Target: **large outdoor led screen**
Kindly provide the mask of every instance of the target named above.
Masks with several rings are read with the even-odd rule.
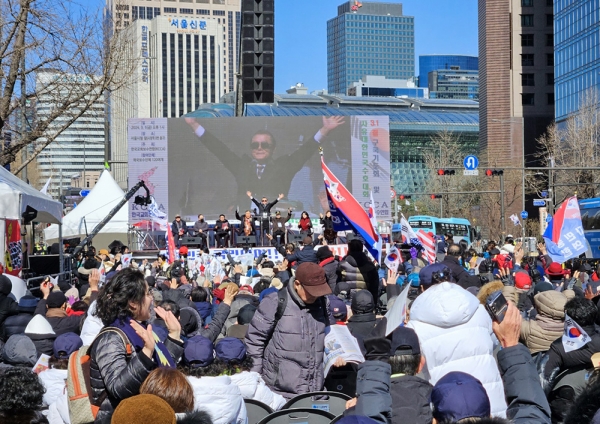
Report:
[[[176,213],[193,220],[200,212],[209,220],[215,219],[222,213],[232,220],[237,209],[243,212],[254,207],[246,193],[250,191],[255,198],[267,197],[271,202],[281,193],[285,197],[272,209],[284,211],[291,207],[295,218],[304,210],[314,218],[328,209],[319,152],[322,147],[325,163],[366,209],[372,190],[378,218],[390,219],[390,189],[389,121],[387,116],[347,116],[343,117],[276,117],[145,119],[131,119],[128,124],[129,186],[133,186],[141,179],[145,180],[160,209],[164,211],[171,222]],[[130,222],[135,223],[149,218],[145,208],[130,203]]]

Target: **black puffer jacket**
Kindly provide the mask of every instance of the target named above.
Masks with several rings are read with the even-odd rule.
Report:
[[[390,391],[392,399],[392,424],[408,423],[421,424],[430,424],[433,418],[429,400],[433,386],[428,382],[418,377],[409,375],[404,375],[399,377],[392,377]]]
[[[91,348],[90,378],[94,402],[96,403],[106,389],[107,398],[102,402],[100,410],[96,419],[96,423],[110,423],[113,411],[121,400],[137,395],[142,384],[152,370],[157,367],[154,361],[141,352],[133,352],[129,360],[127,360],[126,347],[121,337],[118,333],[110,331],[99,335]],[[176,362],[181,358],[183,351],[183,343],[166,338],[165,345]]]
[[[1,328],[2,332],[2,340],[6,341],[11,335],[16,334],[21,334],[25,332],[25,329],[33,317],[33,314],[29,313],[22,312],[18,314],[10,316],[7,318]]]
[[[373,329],[378,321],[374,312],[370,312],[372,313],[356,314],[352,315],[348,320],[347,327],[351,334],[356,338],[360,337],[363,339],[368,337],[371,333]]]
[[[10,289],[8,289],[8,293],[0,293],[0,325],[1,327],[7,317],[18,313],[18,303],[13,299],[7,296],[10,294]]]
[[[378,299],[379,283],[379,278],[377,269],[364,252],[350,252],[340,263],[338,269],[339,278],[337,282],[346,282],[351,290],[366,289],[370,291],[374,299]]]
[[[337,271],[339,264],[337,257],[330,257],[332,258],[327,258],[318,264],[324,269],[326,275],[326,279],[328,284],[333,292],[335,292],[335,288],[338,280],[338,276]]]

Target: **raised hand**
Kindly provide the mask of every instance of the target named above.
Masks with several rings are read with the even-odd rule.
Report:
[[[279,193],[278,200],[284,199],[283,198],[285,197],[283,193],[281,193],[280,195]]]
[[[252,198],[252,194],[251,191],[247,191],[246,193],[248,197]]]
[[[158,306],[154,308],[156,313],[165,323],[170,337],[175,340],[179,340],[181,335],[181,326],[179,320],[175,317],[171,311],[167,311],[161,307]]]
[[[155,341],[153,335],[152,326],[148,324],[147,328],[142,327],[137,321],[131,319],[130,323],[132,327],[138,335],[143,340],[144,344],[142,351],[148,358],[152,359],[155,347]]]
[[[323,136],[325,136],[331,131],[341,125],[344,124],[344,117],[340,116],[332,116],[330,117],[323,117],[323,125],[320,131]]]
[[[186,123],[195,131],[200,127],[200,126],[196,120],[195,118],[184,118]]]
[[[236,287],[232,285],[230,285],[225,289],[225,293],[223,303],[224,303],[230,306],[237,292],[236,291]]]
[[[542,255],[546,255],[547,254],[547,250],[545,244],[543,243],[538,243],[538,245],[537,246],[540,251]]]
[[[492,322],[492,328],[503,348],[513,347],[517,345],[519,341],[520,332],[522,319],[519,310],[512,302],[508,302],[508,308],[501,324],[495,321]]]
[[[88,279],[89,284],[92,291],[97,291],[101,276],[100,271],[97,269],[93,269],[90,274],[89,278]]]

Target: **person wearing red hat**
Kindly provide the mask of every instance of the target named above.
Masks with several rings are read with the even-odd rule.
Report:
[[[564,269],[560,263],[556,262],[553,262],[546,268],[545,273],[550,281],[554,287],[554,289],[558,289],[562,284],[562,289],[566,288],[565,277],[569,275],[569,271]]]

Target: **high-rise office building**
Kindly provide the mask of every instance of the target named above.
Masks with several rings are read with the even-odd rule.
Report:
[[[126,45],[130,46],[132,57],[141,58],[135,72],[129,76],[130,82],[111,92],[110,129],[112,171],[114,178],[121,187],[127,187],[127,119],[134,118],[178,117],[198,109],[201,104],[218,102],[224,91],[221,83],[222,79],[220,68],[223,62],[222,53],[222,42],[223,28],[217,22],[194,16],[184,16],[172,17],[161,15],[149,21],[138,19],[117,34]]]
[[[457,67],[461,70],[477,71],[479,68],[479,60],[477,56],[459,55],[452,55],[433,54],[429,55],[419,55],[419,87],[428,87],[428,76],[430,72],[437,70],[456,68]]]
[[[414,17],[402,15],[402,4],[363,1],[361,7],[351,0],[338,6],[338,15],[327,22],[327,69],[329,93],[345,94],[350,85],[365,75],[384,76],[390,79],[411,79],[415,74],[414,44]]]
[[[479,82],[480,124],[479,143],[482,162],[492,166],[518,166],[536,164],[537,140],[554,118],[554,92],[553,15],[552,0],[478,0],[479,40]]]
[[[428,86],[430,98],[445,99],[459,99],[478,100],[479,96],[479,72],[476,70],[461,70],[458,66],[454,66],[449,69],[440,69],[429,72],[428,77]]]
[[[107,22],[112,24],[112,28],[117,31],[130,25],[137,20],[151,20],[155,17],[165,15],[172,17],[183,16],[189,17],[193,16],[198,19],[214,21],[222,28],[223,33],[220,40],[221,50],[220,54],[222,71],[221,85],[224,92],[235,91],[235,75],[238,65],[238,58],[239,54],[238,43],[241,25],[241,0],[106,0],[106,14]]]
[[[104,167],[105,142],[104,127],[105,116],[104,107],[104,100],[101,96],[86,111],[55,138],[37,157],[38,171],[38,184],[43,184],[51,177],[52,182],[47,193],[58,199],[64,190],[69,188],[72,177],[79,175],[83,176],[83,181],[88,180],[86,173],[90,171],[101,171]],[[53,69],[37,71],[36,78],[36,93],[42,93],[37,95],[35,104],[36,112],[36,119],[43,121],[51,114],[56,106],[62,103],[62,96],[68,96],[73,97],[73,93],[81,86],[82,94],[89,90],[89,84],[94,84],[92,76],[69,74],[61,73]],[[48,130],[49,134],[66,124],[73,118],[67,109],[65,113],[53,120]],[[37,146],[45,142],[47,138],[39,138],[35,144]],[[52,90],[43,89],[50,84],[57,87]],[[90,99],[92,93],[83,97]],[[57,84],[57,80],[65,84]]]
[[[600,30],[597,25],[600,20],[600,3],[596,0],[556,0],[554,6],[554,23],[555,33],[554,37],[555,67],[554,79],[556,96],[555,113],[556,120],[559,124],[578,110],[584,98],[586,92],[594,88],[600,91]]]

